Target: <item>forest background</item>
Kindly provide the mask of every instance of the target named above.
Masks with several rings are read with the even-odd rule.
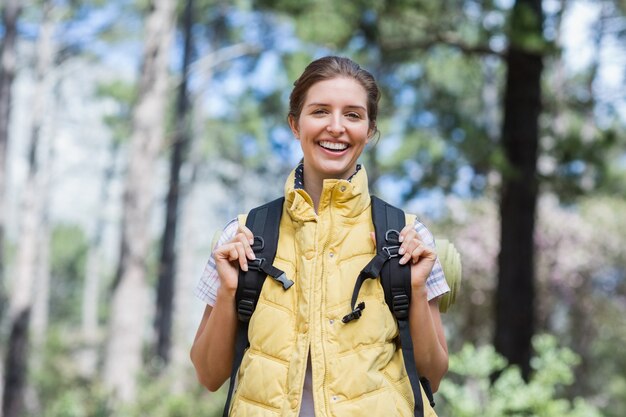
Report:
[[[626,201],[626,3],[622,0],[397,0],[314,1],[302,0],[107,0],[5,0],[1,3],[0,136],[0,382],[3,416],[173,416],[220,415],[225,392],[209,393],[198,384],[187,355],[204,307],[193,292],[210,253],[214,236],[232,217],[281,194],[283,180],[302,155],[286,124],[288,95],[295,78],[311,59],[329,54],[350,56],[375,74],[383,90],[379,121],[380,139],[363,154],[371,185],[378,195],[417,214],[438,237],[452,240],[462,255],[464,280],[455,305],[443,316],[451,354],[451,369],[435,398],[441,416],[626,416]]]

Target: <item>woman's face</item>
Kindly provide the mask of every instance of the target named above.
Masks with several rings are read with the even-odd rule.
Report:
[[[305,181],[312,180],[322,181],[328,178],[348,179],[355,172],[357,160],[369,138],[369,124],[367,108],[367,93],[361,84],[352,78],[335,78],[314,83],[309,89],[298,120],[289,119],[290,126],[294,134],[300,141],[304,156],[304,165]]]

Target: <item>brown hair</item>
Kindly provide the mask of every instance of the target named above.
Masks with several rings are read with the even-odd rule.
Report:
[[[369,128],[372,135],[377,131],[376,123],[378,110],[378,104],[380,97],[380,91],[374,78],[371,74],[349,58],[333,56],[328,56],[315,60],[309,64],[301,75],[294,83],[294,88],[291,93],[289,103],[289,111],[288,116],[296,122],[299,117],[305,101],[307,92],[315,83],[339,77],[352,78],[361,84],[367,93],[367,110],[369,122]]]

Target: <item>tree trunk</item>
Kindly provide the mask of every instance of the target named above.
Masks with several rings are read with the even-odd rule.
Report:
[[[108,341],[105,354],[104,375],[105,386],[124,402],[132,401],[136,394],[136,378],[141,367],[143,339],[146,320],[147,299],[146,276],[147,269],[146,260],[149,255],[151,242],[149,228],[153,204],[153,181],[157,158],[163,142],[168,88],[168,66],[176,3],[169,0],[152,0],[146,24],[143,58],[138,100],[133,112],[133,125],[128,170],[124,194],[120,261],[112,298]]]
[[[28,152],[28,172],[26,182],[23,188],[22,204],[20,212],[20,235],[16,257],[16,270],[10,302],[9,314],[11,333],[5,363],[5,373],[3,400],[4,417],[16,417],[24,414],[24,395],[28,365],[28,350],[31,312],[33,304],[33,290],[39,255],[37,251],[42,212],[41,175],[39,171],[39,149],[44,116],[46,112],[46,100],[51,92],[48,84],[50,69],[54,57],[53,37],[54,27],[51,17],[54,6],[49,0],[42,5],[43,15],[37,45],[37,59],[33,97],[33,115]]]
[[[19,417],[24,415],[25,406],[24,401],[24,389],[26,385],[27,367],[27,362],[29,346],[28,341],[28,330],[30,318],[30,307],[26,306],[12,321],[11,332],[9,338],[8,349],[5,361],[5,370],[2,409],[2,417]]]
[[[6,204],[5,200],[7,171],[6,162],[9,138],[9,130],[12,101],[12,87],[15,74],[16,62],[16,43],[17,33],[16,24],[22,9],[20,0],[5,0],[2,15],[4,32],[0,49],[0,324],[4,317],[4,311],[7,304],[7,298],[5,290],[4,269],[4,237]]]
[[[100,294],[102,271],[104,266],[101,261],[103,256],[103,250],[102,243],[105,224],[105,217],[106,205],[99,207],[99,213],[97,217],[93,235],[90,240],[85,269],[85,275],[82,294],[81,323],[81,331],[82,347],[78,354],[77,359],[79,371],[84,378],[92,378],[97,371],[99,329],[98,314],[100,302]],[[109,201],[109,190],[114,177],[120,142],[114,138],[110,145],[109,155],[110,161],[104,172],[99,201],[105,202]]]
[[[178,95],[176,111],[176,126],[170,159],[170,177],[166,205],[165,222],[160,259],[156,311],[154,326],[157,337],[156,344],[156,354],[164,366],[168,365],[170,357],[174,292],[175,292],[177,227],[180,195],[180,171],[187,158],[189,143],[189,134],[188,119],[189,115],[188,74],[192,53],[193,0],[187,0],[183,18],[183,29],[184,43],[180,83],[178,89]]]
[[[529,38],[543,39],[542,30],[543,15],[540,0],[517,0],[513,9],[510,44],[506,58],[507,66],[502,143],[508,164],[503,176],[500,205],[501,231],[501,247],[498,261],[499,273],[495,304],[496,310],[495,348],[508,359],[511,364],[519,365],[525,378],[529,376],[530,370],[531,344],[535,323],[534,247],[533,242],[538,184],[536,165],[539,139],[538,122],[541,109],[541,91],[540,82],[543,65],[541,51],[529,51],[522,43]]]

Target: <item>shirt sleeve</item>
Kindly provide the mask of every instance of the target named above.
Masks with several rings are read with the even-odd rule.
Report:
[[[444,275],[443,269],[439,260],[439,258],[437,258],[430,274],[426,281],[427,297],[429,301],[450,291],[450,289]],[[435,248],[435,241],[431,232],[427,229],[425,225],[420,222],[416,219],[414,226],[415,229],[424,243],[430,248],[434,250]]]
[[[215,260],[212,253],[205,267],[195,291],[195,294],[199,299],[212,307],[215,305],[217,294],[220,284],[219,277],[216,268]],[[216,243],[216,247],[221,245],[232,239],[236,235],[239,225],[238,220],[235,218],[226,225]],[[211,248],[211,252],[215,249]]]

